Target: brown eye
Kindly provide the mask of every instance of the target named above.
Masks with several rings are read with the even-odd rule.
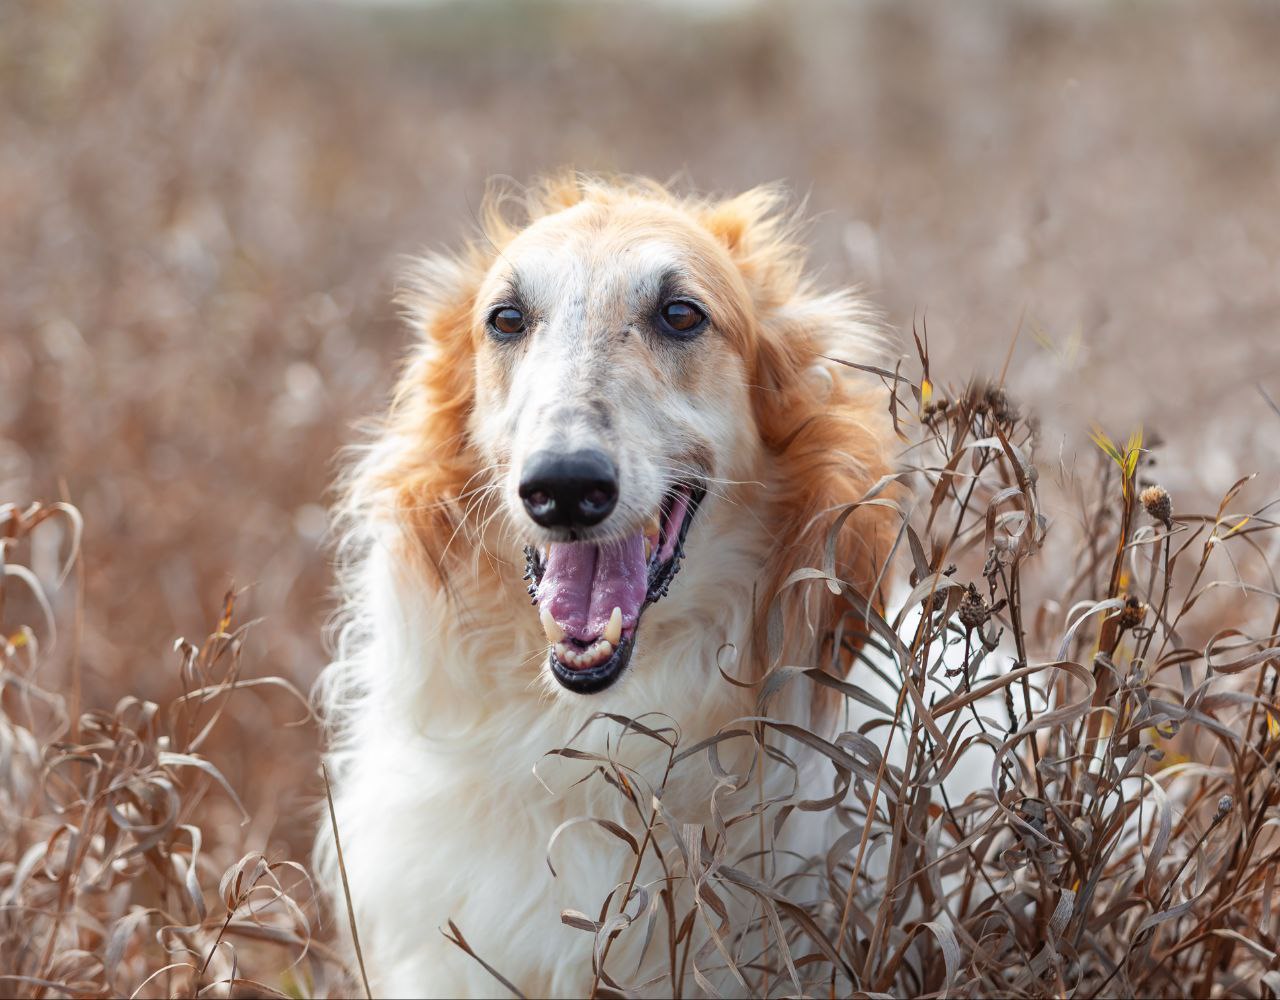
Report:
[[[670,331],[680,335],[689,336],[698,332],[706,320],[705,314],[696,306],[686,300],[675,300],[664,305],[661,310],[661,318],[664,324]]]
[[[521,310],[514,307],[507,306],[496,309],[490,316],[489,323],[492,329],[501,336],[510,337],[520,334],[524,331],[526,324],[525,316]]]

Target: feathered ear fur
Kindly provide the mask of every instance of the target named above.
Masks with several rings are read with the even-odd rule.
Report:
[[[468,440],[467,425],[475,398],[475,351],[473,317],[476,295],[490,260],[478,243],[455,255],[435,254],[415,259],[406,271],[396,299],[418,337],[399,375],[390,408],[373,445],[358,465],[349,484],[346,508],[382,523],[396,526],[396,541],[407,546],[406,555],[423,559],[430,574],[442,585],[447,584],[445,553],[460,524],[479,461]]]
[[[782,530],[759,602],[757,646],[769,661],[828,639],[850,607],[819,584],[781,589],[794,570],[808,566],[823,568],[827,557],[827,540],[839,514],[864,496],[890,470],[886,446],[891,437],[885,424],[881,393],[857,386],[846,368],[830,358],[865,363],[882,345],[874,317],[853,293],[819,293],[805,276],[806,253],[796,237],[796,217],[784,211],[781,191],[766,186],[708,207],[703,223],[726,246],[754,300],[756,330],[745,342],[755,421],[775,469],[771,490],[776,525]],[[892,538],[892,512],[881,505],[862,505],[849,515],[834,538],[834,572],[875,606],[881,603],[876,589]],[[768,612],[776,604],[781,616],[783,644],[765,642]],[[855,649],[862,639],[857,622],[844,621],[844,631]]]

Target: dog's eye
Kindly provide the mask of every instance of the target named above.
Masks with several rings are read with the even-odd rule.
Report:
[[[677,335],[687,337],[696,334],[706,322],[706,315],[694,304],[685,300],[674,300],[665,304],[659,312],[663,325]]]
[[[489,325],[497,334],[503,337],[512,337],[524,332],[526,325],[526,318],[520,309],[505,305],[494,310],[489,317]]]

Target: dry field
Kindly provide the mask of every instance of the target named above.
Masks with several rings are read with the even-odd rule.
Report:
[[[717,192],[782,178],[808,199],[815,255],[828,281],[864,283],[904,338],[903,413],[924,417],[912,328],[928,331],[935,417],[907,428],[915,463],[944,468],[956,448],[1015,426],[964,388],[971,376],[1005,377],[1010,399],[1039,420],[1036,490],[1011,451],[991,460],[973,506],[948,495],[958,549],[922,530],[914,583],[959,561],[957,580],[979,582],[1021,660],[1082,662],[1084,674],[1013,682],[1024,722],[1034,683],[1075,705],[1092,682],[1130,708],[1052,719],[1033,740],[1002,719],[1018,761],[1083,742],[1126,759],[1157,733],[1191,804],[1106,829],[1121,809],[1073,763],[1009,776],[1067,811],[1029,818],[988,795],[937,834],[967,861],[970,880],[1003,878],[983,836],[1026,836],[1027,922],[993,945],[981,891],[946,917],[957,935],[890,936],[888,915],[866,927],[822,927],[830,948],[877,989],[1026,993],[1216,990],[1217,995],[1267,995],[1259,971],[1275,958],[1277,916],[1264,870],[1276,817],[1275,610],[1269,502],[1279,491],[1280,362],[1280,9],[1269,3],[922,4],[662,6],[525,2],[375,6],[319,3],[15,2],[0,5],[0,506],[3,560],[0,767],[0,970],[0,991],[126,994],[171,961],[142,994],[191,991],[231,972],[218,921],[247,936],[244,893],[264,901],[301,875],[265,864],[304,860],[323,797],[315,731],[301,699],[322,667],[331,578],[324,531],[328,484],[360,417],[380,407],[405,336],[390,304],[400,255],[465,233],[488,175],[522,178],[563,165],[671,176]],[[274,944],[240,944],[258,986],[294,993],[333,988],[330,933],[299,887],[300,911],[274,903]],[[1020,490],[1025,531],[1043,515],[1050,532],[1027,570],[984,575],[984,504],[1005,488]],[[930,645],[954,636],[964,594],[928,594],[903,672],[928,671]],[[1145,604],[1141,621],[1098,628],[1115,604],[1069,633],[1074,601],[1121,601],[1132,592]],[[1137,496],[1147,478],[1172,492],[1181,566]],[[916,716],[901,732],[921,747],[902,791],[927,780],[948,747]],[[1099,871],[1098,905],[1055,924],[1062,872],[1074,899]],[[753,986],[794,991],[781,953],[760,960]],[[881,817],[907,843],[937,817],[923,809]],[[916,920],[942,918],[929,883],[915,882]],[[314,931],[313,957],[285,974],[282,953]],[[139,797],[111,812],[103,795],[108,773]],[[78,868],[134,844],[98,884]],[[19,514],[32,500],[75,505],[43,522]],[[217,629],[234,588],[236,641],[202,637]],[[1141,424],[1148,453],[1126,473],[1126,440]],[[1251,584],[1209,588],[1184,623],[1175,610],[1212,579]],[[1070,855],[1041,858],[1028,823]],[[1139,933],[1142,920],[1188,899],[1200,901]],[[1095,422],[1119,445],[1115,462],[1089,436]],[[228,677],[280,679],[236,690],[222,712]],[[837,865],[828,888],[839,899],[855,880]],[[917,473],[922,518],[938,498]],[[1122,886],[1113,868],[1124,860],[1142,878]],[[1069,939],[1043,962],[1030,947]],[[238,802],[195,759],[216,764]],[[1218,503],[1239,478],[1257,470],[1222,510]],[[981,667],[1008,677],[1003,651]]]

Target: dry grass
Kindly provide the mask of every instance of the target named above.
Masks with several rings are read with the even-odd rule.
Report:
[[[1079,519],[1050,524],[1041,509],[1035,428],[997,383],[941,388],[922,344],[918,378],[887,372],[893,421],[904,443],[897,564],[909,568],[909,592],[888,618],[820,565],[793,578],[792,586],[828,586],[847,602],[846,635],[870,633],[851,674],[830,663],[780,664],[761,682],[757,714],[692,747],[656,715],[635,721],[601,714],[593,723],[669,747],[665,772],[653,783],[612,759],[568,746],[551,753],[589,760],[629,806],[630,828],[599,822],[635,855],[634,874],[592,913],[565,911],[563,921],[595,936],[595,993],[602,996],[728,981],[752,995],[1255,996],[1276,991],[1277,752],[1280,748],[1280,590],[1273,574],[1277,543],[1268,509],[1235,511],[1238,482],[1211,513],[1183,512],[1147,475],[1152,457],[1138,432],[1121,446],[1096,429],[1097,460],[1055,474],[1079,504]],[[196,822],[207,795],[242,806],[205,747],[220,719],[254,688],[303,702],[288,682],[241,673],[243,627],[232,628],[233,595],[204,644],[176,643],[173,665],[183,693],[162,705],[120,691],[116,707],[75,713],[69,696],[40,687],[55,616],[24,556],[46,531],[72,574],[81,529],[76,511],[62,506],[0,509],[3,714],[0,719],[4,837],[0,857],[0,967],[6,989],[23,996],[323,995],[357,983],[330,950],[302,863],[246,849],[242,822]],[[769,713],[784,685],[815,683],[843,692],[847,708],[838,735],[807,731]],[[661,802],[687,768],[707,766],[721,778],[703,826],[674,823]],[[668,956],[669,980],[640,985],[608,961],[618,934],[642,934]],[[798,769],[813,754],[830,762],[827,788],[796,783],[789,794],[751,802],[759,767]],[[775,849],[788,824],[827,818],[825,850],[798,862]],[[727,827],[757,823],[760,842],[742,858],[725,853]],[[751,900],[749,921],[731,921],[729,897]],[[725,770],[726,758],[754,760],[743,774]],[[503,984],[501,955],[480,956]],[[879,486],[859,503],[889,503]],[[695,925],[713,932],[695,952]],[[757,747],[745,757],[726,753],[734,744]],[[74,634],[56,647],[74,660]],[[639,877],[655,861],[661,877]],[[841,634],[830,648],[854,648]]]
[[[40,997],[307,995],[326,992],[338,966],[325,942],[314,939],[315,906],[309,877],[302,865],[251,850],[228,862],[230,852],[242,850],[242,823],[196,823],[205,796],[224,796],[246,822],[238,795],[203,749],[224,714],[244,689],[275,687],[297,702],[306,722],[306,700],[288,683],[276,678],[245,678],[240,671],[244,626],[233,629],[234,594],[227,594],[217,627],[199,647],[181,639],[174,645],[173,667],[184,693],[161,705],[122,691],[114,707],[75,711],[76,687],[69,698],[41,686],[42,649],[54,636],[53,614],[35,575],[16,557],[61,521],[74,529],[66,569],[72,572],[79,536],[79,514],[62,505],[0,508],[0,786],[0,988],[6,995]],[[33,624],[12,617],[15,604],[46,612]]]

